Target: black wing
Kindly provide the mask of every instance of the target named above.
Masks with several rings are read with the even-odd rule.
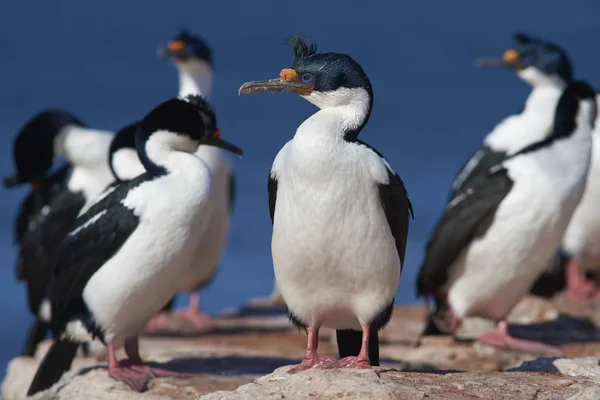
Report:
[[[55,266],[61,241],[70,230],[85,202],[84,194],[63,190],[46,206],[45,211],[36,218],[35,226],[28,230],[22,240],[17,265],[17,278],[27,281],[29,307],[32,313],[37,314],[42,300],[47,293],[48,286]]]
[[[15,243],[20,243],[28,230],[35,228],[37,218],[43,207],[51,202],[53,198],[66,188],[66,182],[72,170],[71,166],[67,164],[54,173],[42,179],[39,183],[39,187],[30,191],[26,197],[22,202],[15,221]]]
[[[403,182],[399,176],[394,172],[388,169],[388,174],[389,180],[388,184],[379,184],[378,187],[381,202],[387,218],[388,223],[395,240],[398,253],[403,267],[404,265],[405,253],[409,224],[409,215],[414,219],[414,212],[405,187]]]
[[[469,184],[474,179],[483,174],[487,174],[492,167],[499,164],[507,158],[507,153],[503,151],[498,151],[494,150],[487,145],[483,145],[463,166],[452,184],[451,190],[449,195],[448,202],[449,202],[460,192],[462,188]]]
[[[132,210],[124,206],[121,202],[127,195],[131,189],[148,179],[148,175],[144,174],[132,180],[115,187],[111,193],[95,204],[76,220],[70,232],[61,243],[58,255],[58,261],[55,271],[51,298],[53,326],[55,332],[60,331],[60,325],[65,322],[66,312],[71,303],[79,299],[88,281],[100,267],[116,253],[126,241],[138,225],[139,219]]]
[[[414,218],[414,212],[404,184],[399,175],[387,167],[389,181],[388,184],[378,184],[380,198],[391,232],[395,239],[397,249],[402,265],[404,265],[406,243],[408,234],[409,217]],[[359,139],[357,139],[352,142],[362,145],[375,153],[383,160],[385,160],[383,154],[373,147]]]
[[[269,208],[269,209],[272,222],[273,224],[274,218],[275,208],[277,193],[277,188],[278,184],[276,179],[271,172],[270,174],[269,174],[268,185]]]
[[[231,172],[229,176],[229,190],[230,200],[230,212],[233,211],[234,204],[236,196],[236,182],[235,177],[233,172]]]
[[[484,234],[492,222],[499,205],[512,188],[513,183],[506,169],[498,167],[488,174],[480,176],[465,187],[457,194],[453,201],[449,203],[437,224],[425,250],[425,257],[420,269],[417,282],[417,295],[436,295],[437,290],[446,283],[448,276],[448,269],[467,245],[475,238]]]

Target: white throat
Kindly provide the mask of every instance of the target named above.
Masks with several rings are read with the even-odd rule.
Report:
[[[347,132],[358,129],[369,115],[370,99],[368,92],[362,88],[341,88],[331,92],[313,92],[309,95],[301,96],[321,109],[314,114],[302,123],[298,129],[295,137],[302,136],[312,136],[318,139],[330,140],[333,139],[343,139]]]
[[[158,166],[163,167],[168,171],[172,172],[186,168],[186,164],[181,162],[181,158],[187,156],[186,152],[193,157],[192,153],[198,149],[198,142],[193,140],[186,136],[180,135],[170,131],[162,130],[151,134],[145,144],[145,151],[147,156],[150,161]],[[149,166],[149,171],[155,166]]]
[[[136,149],[132,148],[121,148],[112,155],[111,162],[113,172],[119,180],[124,181],[133,179],[146,172],[144,167],[140,161]]]
[[[561,79],[554,80],[541,77],[533,87],[525,103],[523,111],[519,114],[510,116],[497,125],[494,129],[485,139],[486,144],[496,150],[505,151],[509,154],[513,154],[527,146],[542,139],[551,133],[556,107],[566,85]],[[528,72],[537,76],[538,72]],[[520,73],[533,69],[531,67]]]
[[[179,97],[184,97],[191,94],[197,95],[201,95],[206,98],[210,98],[212,93],[213,76],[212,68],[207,62],[201,61],[188,61],[184,63],[176,63],[179,74]]]

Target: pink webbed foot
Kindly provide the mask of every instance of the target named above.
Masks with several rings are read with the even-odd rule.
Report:
[[[302,363],[287,371],[290,374],[294,374],[305,370],[312,369],[327,369],[334,368],[336,361],[333,357],[315,355],[313,356],[308,356],[303,359]]]
[[[600,286],[597,282],[589,280],[587,278],[584,271],[579,268],[578,263],[575,259],[571,259],[566,268],[567,295],[570,300],[578,302],[586,302],[594,298],[600,298]]]
[[[308,337],[306,353],[302,363],[287,371],[288,373],[293,374],[306,370],[315,368],[324,369],[332,368],[336,361],[335,359],[325,356],[321,356],[317,354],[319,325],[314,327],[310,326],[308,328]]]
[[[196,309],[188,308],[177,310],[173,313],[176,319],[185,321],[188,324],[193,327],[196,332],[200,333],[205,332],[211,330],[214,326],[214,320],[208,315]]]
[[[142,392],[146,390],[149,382],[154,377],[148,372],[134,369],[129,361],[122,361],[116,366],[109,366],[108,375],[112,378],[123,382],[137,392]]]
[[[495,331],[484,333],[478,338],[478,342],[493,347],[509,350],[519,351],[529,353],[542,354],[552,356],[561,356],[563,353],[561,349],[557,347],[548,345],[538,342],[520,339],[511,336],[509,335],[506,322],[503,321],[498,323],[497,329]]]
[[[352,357],[347,357],[343,358],[336,362],[333,368],[348,368],[363,369],[367,369],[371,368],[370,362],[368,358],[351,356]]]
[[[192,374],[184,373],[158,368],[151,367],[147,365],[143,364],[137,364],[131,366],[131,370],[132,369],[141,373],[145,373],[152,377],[163,377],[184,378],[188,378],[192,376]]]

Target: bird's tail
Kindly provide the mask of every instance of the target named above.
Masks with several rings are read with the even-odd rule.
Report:
[[[61,377],[64,373],[70,369],[73,360],[76,354],[79,344],[68,340],[58,339],[53,344],[44,358],[35,375],[26,396],[31,396],[38,392],[45,390],[53,386]]]
[[[359,355],[362,345],[362,332],[353,330],[336,330],[337,345],[340,358]],[[378,329],[372,327],[369,336],[369,342],[368,346],[369,356],[371,366],[379,366],[380,362],[379,353]]]
[[[29,330],[22,354],[24,356],[34,356],[36,350],[38,345],[46,336],[46,334],[50,327],[47,323],[43,321],[39,318],[36,318],[32,324]]]
[[[447,311],[445,306],[443,302],[436,298],[434,298],[434,303],[427,307],[429,308],[427,317],[424,329],[421,333],[421,337],[427,335],[447,335],[453,333],[444,325],[447,325],[443,323],[445,320]]]
[[[531,288],[529,292],[539,297],[551,298],[557,293],[565,289],[566,287],[566,277],[565,275],[567,262],[570,258],[569,254],[563,250],[559,249],[544,272],[539,276],[537,280]]]

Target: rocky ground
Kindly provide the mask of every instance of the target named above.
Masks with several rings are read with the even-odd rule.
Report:
[[[154,380],[145,393],[134,393],[123,384],[107,377],[105,365],[92,357],[77,357],[71,370],[51,389],[34,397],[41,399],[306,399],[346,398],[403,399],[600,399],[600,329],[600,310],[594,305],[573,305],[562,296],[550,302],[534,298],[526,298],[511,314],[511,331],[517,336],[540,340],[560,346],[566,358],[545,359],[533,354],[520,354],[482,346],[469,340],[493,326],[487,320],[468,320],[459,334],[460,342],[448,337],[419,337],[426,311],[423,306],[397,306],[392,320],[380,335],[382,366],[372,370],[313,370],[294,375],[285,372],[289,365],[298,363],[304,353],[306,335],[290,326],[285,316],[272,310],[247,310],[219,318],[213,331],[200,335],[189,334],[184,327],[174,325],[171,331],[156,337],[145,336],[140,344],[143,358],[165,368],[193,374],[189,379],[162,378]],[[6,400],[22,399],[49,342],[44,342],[35,358],[19,357],[10,363],[2,388],[2,394]],[[331,331],[322,329],[319,349],[322,354],[335,356],[336,350]]]

